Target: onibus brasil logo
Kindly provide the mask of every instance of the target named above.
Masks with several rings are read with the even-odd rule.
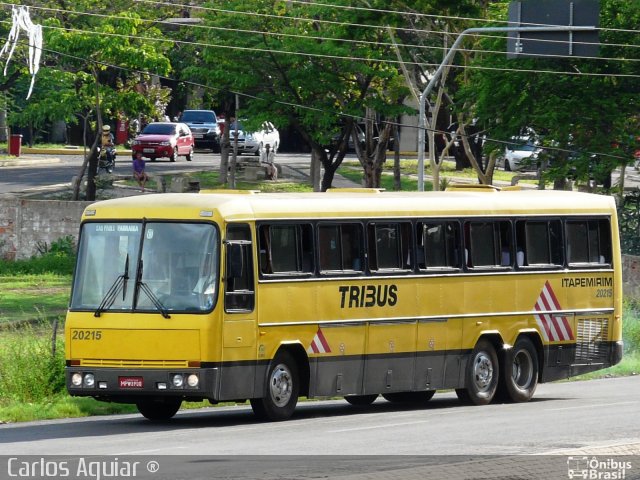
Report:
[[[582,456],[569,456],[567,461],[568,475],[569,479],[602,480],[622,480],[627,478],[627,471],[632,470],[631,462],[614,458],[600,459],[596,457]]]

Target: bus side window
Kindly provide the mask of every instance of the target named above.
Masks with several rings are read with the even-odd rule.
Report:
[[[296,274],[313,272],[313,237],[311,224],[272,224],[259,226],[260,256],[260,273],[265,274]]]
[[[567,239],[567,260],[569,264],[587,264],[596,266],[611,263],[611,240],[610,225],[607,219],[583,219],[579,220],[567,220],[565,227]]]
[[[460,268],[460,263],[461,257],[459,252],[461,247],[460,240],[460,225],[456,222],[426,222],[417,224],[417,229],[418,235],[417,242],[419,246],[418,251],[418,269]]]
[[[226,241],[225,284],[225,311],[232,313],[253,311],[255,302],[253,263],[252,247],[250,226],[246,224],[228,224],[227,229]]]
[[[518,220],[516,223],[516,243],[518,262],[519,268],[524,266],[531,267],[537,266],[548,268],[561,266],[563,264],[562,245],[562,232],[560,220]]]
[[[368,232],[368,249],[369,267],[371,271],[386,270],[407,270],[411,268],[411,224],[407,222],[397,223],[372,223],[367,226]]]
[[[346,223],[342,224],[319,225],[318,230],[318,240],[320,268],[321,272],[335,271],[333,272],[354,271],[362,272],[363,266],[363,252],[362,225],[358,223]]]
[[[512,267],[512,246],[511,221],[501,220],[499,221],[476,221],[468,222],[468,241],[469,253],[468,266],[476,268],[479,267]]]

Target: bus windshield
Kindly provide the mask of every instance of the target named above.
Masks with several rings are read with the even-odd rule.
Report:
[[[217,296],[219,253],[219,234],[214,225],[203,223],[189,223],[149,222],[145,223],[121,222],[95,223],[91,222],[83,225],[78,248],[78,259],[70,307],[71,310],[93,310],[98,317],[102,311],[161,311],[165,316],[167,312],[205,312],[213,309]]]

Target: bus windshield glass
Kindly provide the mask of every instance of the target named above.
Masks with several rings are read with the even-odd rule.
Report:
[[[103,311],[139,311],[146,312],[162,310],[169,312],[206,312],[213,308],[217,295],[219,252],[219,233],[214,225],[203,223],[171,223],[167,222],[123,223],[114,222],[96,223],[83,224],[78,250],[78,260],[70,308],[74,310],[94,310],[97,317]]]

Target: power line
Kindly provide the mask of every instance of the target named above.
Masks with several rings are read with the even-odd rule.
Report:
[[[473,17],[467,17],[447,15],[442,15],[428,14],[412,11],[401,11],[385,9],[380,9],[368,7],[340,5],[322,3],[309,0],[286,0],[291,3],[318,6],[337,9],[372,12],[373,13],[394,14],[398,15],[451,20],[458,20],[484,22],[488,21],[492,22],[510,24],[509,20],[493,19],[485,19]],[[639,34],[639,30],[613,28],[598,28],[602,31],[611,31],[627,33],[632,33]],[[553,24],[535,23],[523,23],[522,26],[559,26]]]
[[[372,29],[389,28],[398,31],[404,31],[412,33],[420,33],[444,35],[455,35],[455,33],[428,29],[429,30],[402,27],[343,22],[339,21],[290,16],[285,16],[247,11],[237,11],[213,7],[207,7],[199,5],[181,4],[177,4],[159,0],[134,0],[138,3],[149,3],[151,4],[187,8],[235,15],[249,16],[285,20],[301,21],[319,24],[326,24],[349,27],[374,28]],[[539,39],[538,42],[559,43],[569,43],[568,40]],[[495,35],[477,33],[473,33],[468,36],[495,38]],[[574,42],[574,44],[591,45],[599,45],[599,42]],[[640,45],[610,44],[606,44],[612,46],[630,46],[640,48]],[[544,26],[560,26],[549,24],[525,24],[531,26],[537,25]],[[465,19],[465,17],[440,17],[443,18],[452,18]],[[360,9],[365,7],[352,7]],[[412,15],[409,11],[406,15]],[[506,22],[498,20],[497,22]],[[484,20],[487,21],[495,21],[493,20]],[[480,21],[482,19],[474,19]]]
[[[210,44],[205,43],[153,37],[149,37],[102,32],[95,32],[86,30],[49,26],[44,27],[51,29],[60,29],[68,31],[105,36],[112,36],[149,41],[160,41],[204,47],[210,47],[244,51],[295,55],[342,60],[348,61],[381,62],[392,64],[403,64],[434,67],[440,65],[433,63],[402,61],[390,59],[374,59],[366,57],[343,56],[284,50],[277,50],[268,48],[244,47],[236,45]],[[640,75],[616,73],[582,72],[513,68],[480,66],[476,65],[460,65],[452,64],[451,68],[465,68],[478,70],[560,74],[576,76],[609,77],[627,77],[634,78]],[[46,10],[63,11],[61,12],[120,19],[132,20],[129,18],[83,12],[74,12],[65,10],[42,7],[35,7]],[[637,59],[618,59],[612,58],[609,60],[624,61],[640,61]],[[259,34],[263,34],[266,32],[250,31]]]
[[[321,40],[361,44],[394,47],[393,43],[315,36],[307,36],[278,32],[262,31],[205,25],[191,25],[195,28],[234,32],[294,38],[300,38],[308,40]],[[54,8],[33,6],[33,8],[53,12],[92,16],[111,19],[131,21],[131,17],[126,17],[88,12],[81,12]],[[596,57],[572,56],[573,59],[582,59],[627,62],[636,62],[640,60],[636,59],[609,57]],[[397,44],[397,46],[407,48],[446,50],[446,47],[404,44]],[[505,52],[481,49],[460,49],[461,52],[503,54]],[[563,55],[549,54],[534,55],[523,52],[522,57],[567,58]],[[174,23],[165,21],[144,19],[140,18],[140,22],[175,25]],[[174,5],[166,2],[150,0],[137,0],[135,1],[165,5]],[[232,13],[242,13],[208,7],[192,6],[192,8],[208,9]],[[283,17],[290,19],[310,21],[317,21],[300,17]],[[425,32],[440,34],[449,34],[451,33],[430,30]],[[548,42],[567,43],[567,41],[557,40],[539,40]],[[387,59],[381,60],[390,63],[395,63],[399,61]],[[593,42],[573,42],[577,44],[596,44]],[[635,45],[617,44],[626,47],[640,47]],[[425,64],[414,62],[414,64],[433,66],[433,64]],[[270,16],[266,14],[252,13],[253,15]],[[346,23],[345,25],[353,26],[364,25]],[[379,26],[366,25],[370,27],[383,28]],[[491,35],[481,35],[487,37],[496,38]],[[1,1],[0,5],[10,5]],[[364,7],[352,7],[361,9]],[[410,64],[412,62],[403,62]]]
[[[285,50],[277,50],[269,48],[245,47],[234,45],[213,44],[164,38],[149,37],[109,32],[97,32],[79,29],[49,26],[43,26],[48,29],[68,31],[92,35],[115,37],[148,41],[182,44],[193,46],[209,48],[218,48],[251,52],[270,53],[286,55],[294,55],[347,61],[374,62],[393,64],[399,64],[438,67],[437,63],[416,62],[387,59],[360,57],[333,55]],[[475,65],[461,65],[453,64],[449,67],[462,69],[534,73],[544,73],[562,75],[600,77],[635,78],[640,78],[640,74],[585,72],[580,72],[533,69],[494,67]],[[1,20],[0,23],[8,23]]]

